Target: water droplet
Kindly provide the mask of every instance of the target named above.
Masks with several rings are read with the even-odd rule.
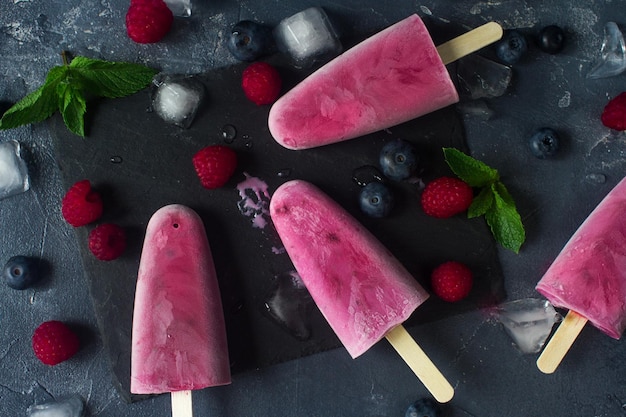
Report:
[[[352,178],[354,182],[360,186],[364,186],[373,181],[383,181],[384,179],[383,175],[377,167],[370,165],[366,165],[357,168],[353,170],[352,174]]]
[[[289,177],[291,174],[291,169],[289,168],[285,168],[280,170],[279,170],[277,174],[278,177],[283,178]]]
[[[245,143],[245,147],[249,149],[253,147],[253,143],[252,141],[248,141]]]
[[[122,157],[117,155],[110,157],[110,162],[116,164],[122,163],[123,161]]]
[[[230,124],[227,124],[222,127],[222,129],[221,133],[222,137],[226,143],[232,143],[236,137],[237,133],[236,127]]]

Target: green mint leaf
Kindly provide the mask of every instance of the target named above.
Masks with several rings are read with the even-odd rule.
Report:
[[[499,180],[499,176],[498,171],[462,152],[454,148],[443,148],[444,156],[446,161],[454,173],[461,179],[473,187],[483,187]]]
[[[40,122],[48,118],[58,109],[61,113],[65,123],[69,130],[80,136],[85,136],[84,115],[86,111],[85,93],[89,93],[96,96],[111,98],[123,97],[133,94],[149,85],[157,71],[139,64],[119,62],[112,62],[81,57],[76,57],[68,64],[64,53],[64,65],[55,67],[50,70],[43,85],[38,89],[23,98],[5,112],[0,121],[0,129],[14,128],[26,124]]]
[[[503,184],[499,181],[490,186],[494,203],[491,207],[485,214],[486,221],[490,227],[495,238],[502,246],[518,254],[520,249],[525,240],[525,231],[519,214],[508,192]]]
[[[494,204],[494,198],[493,193],[490,187],[483,187],[479,193],[474,197],[470,206],[468,209],[468,218],[473,218],[485,215]]]
[[[139,64],[120,62],[112,62],[87,58],[79,56],[72,60],[69,66],[74,77],[80,78],[85,88],[93,95],[110,98],[117,98],[127,96],[136,93],[149,85],[157,71],[151,68]]]
[[[58,108],[58,100],[56,94],[56,90],[57,86],[66,75],[66,67],[58,66],[52,68],[49,72],[45,82],[41,87],[23,98],[7,110],[0,120],[0,129],[4,129],[15,128],[27,124],[40,122],[51,116]]]
[[[57,88],[57,92],[59,103],[59,109],[62,115],[64,122],[70,131],[81,137],[85,137],[84,124],[84,115],[86,111],[86,102],[80,88],[69,82],[66,81],[59,84]]]

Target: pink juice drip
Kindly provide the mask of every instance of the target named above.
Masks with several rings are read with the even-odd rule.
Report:
[[[268,190],[268,185],[262,180],[256,177],[252,177],[248,173],[244,172],[246,179],[238,184],[236,187],[239,193],[240,199],[238,203],[238,207],[242,215],[251,218],[253,227],[263,229],[267,225],[269,216],[269,206],[270,196]]]

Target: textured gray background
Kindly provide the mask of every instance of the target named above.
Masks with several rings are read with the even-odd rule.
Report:
[[[569,44],[562,54],[552,56],[533,51],[515,69],[514,88],[504,97],[487,102],[496,114],[488,121],[466,118],[467,139],[474,155],[498,169],[519,204],[529,237],[519,256],[502,250],[501,257],[509,299],[537,296],[533,286],[575,228],[626,171],[624,136],[611,133],[597,121],[606,101],[625,89],[624,75],[607,80],[587,80],[584,76],[599,53],[604,23],[609,20],[626,25],[626,12],[622,1],[408,1],[384,3],[370,0],[310,3],[298,1],[233,2],[196,0],[193,18],[179,19],[164,42],[146,47],[127,40],[123,23],[128,1],[24,0],[0,0],[0,102],[13,102],[39,86],[49,68],[60,63],[61,49],[96,58],[142,62],[168,72],[198,73],[235,63],[222,43],[230,25],[246,17],[271,24],[310,5],[321,5],[334,14],[350,36],[363,37],[416,11],[434,23],[457,22],[469,28],[490,20],[533,34],[544,25],[555,23],[567,29]],[[86,398],[90,416],[138,416],[169,415],[169,397],[162,396],[128,406],[113,387],[99,338],[73,231],[62,221],[58,204],[63,192],[46,123],[0,132],[0,140],[17,139],[28,147],[32,170],[32,191],[0,202],[0,261],[18,253],[40,256],[48,262],[51,276],[37,288],[18,293],[0,286],[0,393],[2,416],[23,415],[27,405],[75,392]],[[589,327],[585,329],[557,373],[547,377],[535,368],[536,355],[521,355],[512,345],[506,333],[484,312],[480,311],[418,327],[412,333],[456,388],[456,397],[447,407],[449,416],[625,416],[626,384],[623,361],[626,346]],[[409,402],[428,394],[400,360],[390,360],[391,348],[383,342],[355,362],[341,349],[236,376],[231,386],[194,392],[195,416],[402,416]],[[89,341],[75,359],[55,367],[44,367],[31,355],[30,333],[44,318],[53,317],[69,321],[84,330],[83,338]],[[555,160],[541,161],[530,157],[525,140],[536,127],[545,125],[559,129],[567,139],[564,151]],[[590,173],[606,175],[603,185],[588,179]]]

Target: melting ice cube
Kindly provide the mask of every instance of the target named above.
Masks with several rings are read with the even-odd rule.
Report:
[[[30,181],[26,164],[22,157],[22,148],[20,143],[14,140],[10,140],[0,144],[0,198],[3,198],[27,191],[30,187]]]
[[[507,66],[477,55],[472,54],[459,60],[457,66],[457,77],[459,81],[460,89],[460,94],[473,99],[498,97],[505,94],[511,82],[512,76],[512,69]]]
[[[192,10],[192,4],[191,0],[164,0],[168,7],[172,12],[174,16],[185,17],[190,17]]]
[[[27,410],[27,416],[32,417],[82,417],[84,414],[84,404],[82,398],[76,395],[65,397],[57,400],[31,406]]]
[[[342,46],[336,32],[324,10],[318,7],[312,7],[307,9],[282,20],[274,29],[274,36],[279,50],[292,58],[295,66],[303,68],[310,67],[315,63],[332,58],[341,52]]]
[[[501,304],[497,306],[494,312],[496,316],[519,349],[524,353],[535,353],[539,352],[545,343],[552,330],[554,324],[560,321],[562,317],[547,300],[527,298]]]
[[[623,34],[615,22],[606,22],[604,29],[604,38],[601,50],[601,55],[599,60],[587,75],[588,78],[594,79],[605,78],[617,75],[626,70],[626,47]]]
[[[191,125],[204,96],[204,85],[198,80],[188,76],[181,76],[159,75],[154,79],[154,85],[152,103],[152,107],[161,118],[167,122],[174,124],[183,128],[187,128]]]
[[[265,307],[267,312],[272,319],[285,328],[295,337],[300,340],[305,340],[309,339],[311,335],[310,326],[308,322],[309,310],[312,303],[312,299],[309,294],[300,277],[295,271],[290,271],[285,273],[277,275],[275,286],[265,303]]]

